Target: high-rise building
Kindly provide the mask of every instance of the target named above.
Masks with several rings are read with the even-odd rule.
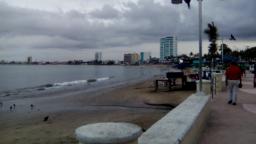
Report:
[[[149,52],[141,52],[140,55],[140,62],[142,63],[147,62],[148,63],[150,61],[151,57],[151,53]]]
[[[30,57],[27,57],[27,63],[30,64],[32,63],[32,56],[28,56]]]
[[[128,54],[124,54],[124,63],[127,64],[135,64],[139,63],[139,54],[135,53],[130,53]]]
[[[95,55],[95,61],[99,61],[97,62],[102,61],[102,52],[96,52]]]
[[[177,38],[174,36],[171,37],[170,35],[169,37],[161,38],[160,41],[160,60],[164,60],[166,58],[164,57],[173,56],[177,56]]]

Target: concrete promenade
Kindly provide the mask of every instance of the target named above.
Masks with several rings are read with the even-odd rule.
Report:
[[[256,88],[253,88],[253,75],[248,73],[244,79],[243,77],[243,88],[239,89],[238,96],[237,105],[235,106],[227,104],[228,100],[228,94],[226,90],[218,94],[214,98],[210,103],[210,109],[211,113],[205,130],[199,143],[202,144],[256,144]]]

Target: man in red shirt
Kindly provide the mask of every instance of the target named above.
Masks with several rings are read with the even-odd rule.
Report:
[[[228,104],[231,104],[236,105],[237,97],[238,86],[240,82],[242,74],[242,72],[239,66],[234,62],[233,61],[227,69],[226,72],[226,77],[228,81],[228,83],[229,99]]]

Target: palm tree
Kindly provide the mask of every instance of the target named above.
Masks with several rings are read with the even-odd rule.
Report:
[[[218,48],[217,50],[217,44],[216,42],[218,38],[218,30],[216,26],[215,27],[214,22],[213,22],[208,24],[208,28],[204,30],[206,31],[204,31],[208,36],[210,42],[211,42],[209,46],[209,55],[210,55],[212,59],[216,58]]]
[[[215,61],[217,55],[218,47],[217,49],[217,44],[216,42],[218,38],[218,30],[216,26],[215,27],[214,22],[208,24],[208,28],[204,31],[208,36],[209,42],[210,40],[209,51],[209,56],[211,60],[210,72],[211,78],[211,88],[212,98],[213,96],[213,84],[212,71]]]

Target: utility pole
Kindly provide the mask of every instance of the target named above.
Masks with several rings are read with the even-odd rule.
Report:
[[[199,92],[202,93],[202,1],[204,0],[198,0],[199,12]]]
[[[224,63],[224,47],[223,43],[224,45],[223,40],[223,36],[221,39],[222,42],[221,47],[222,61],[222,66]]]

